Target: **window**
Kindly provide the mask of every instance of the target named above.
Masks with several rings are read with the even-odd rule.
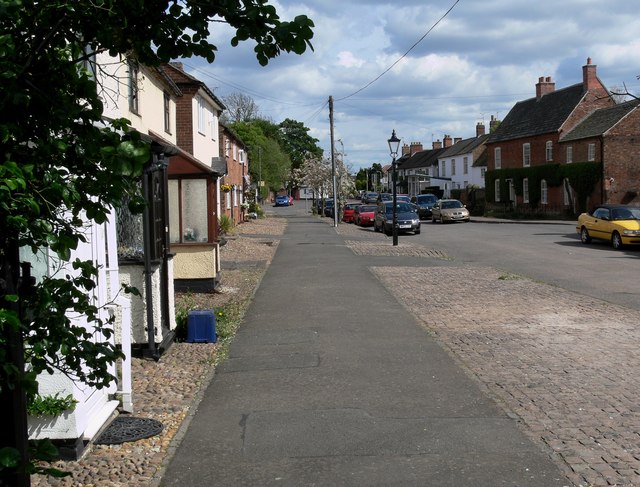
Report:
[[[239,160],[241,164],[245,164],[245,151],[241,149],[240,151],[239,149]]]
[[[591,143],[589,144],[588,145],[588,153],[587,160],[590,161],[595,161],[595,143]]]
[[[542,179],[544,180],[541,180],[541,204],[548,204],[548,188],[546,180]]]
[[[528,178],[524,178],[523,181],[523,202],[525,203],[529,203],[529,185]]]
[[[170,179],[168,184],[169,194],[169,204],[171,209],[178,209],[178,211],[170,211],[170,243],[195,243],[208,241],[208,230],[207,205],[202,203],[207,200],[207,183],[205,179]]]
[[[442,177],[446,177],[446,162],[444,161],[442,161],[441,174]]]
[[[218,125],[216,114],[212,111],[208,111],[209,119],[209,123],[211,131],[211,140],[215,142],[217,133],[216,129]]]
[[[233,160],[237,160],[237,145],[235,144],[233,144]]]
[[[231,192],[225,192],[224,194],[226,205],[226,209],[231,209]]]
[[[451,176],[455,176],[456,174],[456,163],[455,159],[452,159],[451,162]]]
[[[494,157],[495,165],[495,169],[501,169],[501,149],[500,147],[496,147],[494,150]]]
[[[206,114],[205,103],[204,99],[199,95],[196,99],[197,105],[198,127],[198,132],[204,135],[206,134]]]
[[[133,113],[139,113],[139,87],[138,83],[139,71],[139,67],[137,63],[133,61],[129,61],[128,66],[129,64],[128,92],[129,110]]]
[[[468,157],[464,157],[463,160],[463,174],[468,174]]]
[[[568,145],[566,149],[566,162],[568,163],[572,163],[573,161],[573,150],[572,146]]]
[[[229,138],[225,139],[225,157],[229,157],[231,148],[231,143],[229,139],[227,139]]]
[[[497,202],[501,201],[500,188],[500,180],[498,179],[496,179],[494,183],[495,202],[496,201]]]
[[[484,180],[486,173],[486,169],[485,167],[481,167],[481,178],[483,178]]]
[[[164,131],[170,134],[171,132],[171,127],[170,104],[170,97],[168,93],[164,92]]]
[[[524,144],[523,145],[523,167],[529,167],[531,163],[531,148],[530,143],[526,143]]]
[[[553,161],[553,142],[551,141],[547,141],[546,144],[546,161],[549,162]]]

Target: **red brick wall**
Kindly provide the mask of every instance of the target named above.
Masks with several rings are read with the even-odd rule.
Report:
[[[193,154],[194,123],[193,118],[193,108],[192,101],[199,87],[194,86],[190,87],[186,86],[180,86],[184,96],[178,98],[176,102],[176,142],[179,147],[189,153]]]
[[[637,108],[611,130],[607,134],[604,139],[604,160],[605,198],[608,203],[640,203],[640,112]]]
[[[243,218],[242,212],[240,206],[243,200],[244,175],[248,173],[248,161],[246,149],[243,143],[237,139],[231,134],[221,125],[219,126],[220,138],[220,153],[223,158],[225,154],[226,141],[229,140],[231,145],[228,156],[226,157],[227,165],[227,175],[220,180],[220,184],[228,184],[236,186],[236,198],[234,202],[233,191],[226,193],[221,193],[221,209],[223,213],[227,215],[236,223],[241,222]],[[240,160],[240,150],[245,149],[245,164],[243,165]],[[234,153],[233,148],[234,144],[236,147],[236,159],[232,158]],[[231,208],[228,208],[227,201],[229,201]]]

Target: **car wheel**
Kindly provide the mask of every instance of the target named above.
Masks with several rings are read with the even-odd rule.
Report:
[[[587,229],[584,227],[582,227],[580,235],[581,242],[584,244],[587,244],[591,242],[591,238],[589,234]]]
[[[418,229],[414,231],[415,235],[418,235],[422,232],[420,231],[422,230]]]
[[[432,223],[435,223],[436,221],[436,219],[433,215],[431,219]]]
[[[445,223],[445,221],[442,215],[440,215],[440,223],[443,224]]]
[[[612,245],[615,250],[619,250],[623,248],[623,245],[621,237],[619,233],[615,231],[612,235],[612,240],[611,238]]]

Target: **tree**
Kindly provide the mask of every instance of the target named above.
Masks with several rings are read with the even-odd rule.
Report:
[[[265,181],[265,186],[260,186],[260,194],[263,199],[265,190],[278,191],[285,187],[290,178],[291,161],[288,154],[282,149],[277,126],[271,122],[263,119],[257,119],[252,121],[235,123],[230,126],[249,147],[249,156],[251,163],[249,169],[253,181]]]
[[[222,116],[223,123],[228,124],[239,122],[249,122],[260,117],[259,107],[250,96],[239,92],[236,92],[223,97],[223,102],[226,108]]]
[[[310,157],[322,158],[323,151],[318,145],[319,140],[308,135],[309,129],[301,122],[287,118],[279,124],[281,141],[284,149],[290,156],[293,168],[299,168],[306,159]]]
[[[25,390],[32,393],[37,389],[36,374],[58,368],[92,386],[103,387],[113,379],[106,369],[120,354],[108,342],[95,343],[84,329],[70,325],[69,312],[82,315],[107,337],[110,332],[109,323],[101,323],[87,296],[95,286],[96,270],[91,262],[76,261],[72,265],[82,272],[74,279],[45,278],[33,287],[24,285],[25,272],[19,269],[19,249],[25,246],[35,251],[47,247],[62,260],[68,260],[71,252],[83,238],[82,225],[84,217],[99,223],[106,219],[109,209],[127,198],[133,210],[140,211],[144,205],[137,181],[149,156],[149,146],[134,132],[127,120],[102,121],[102,103],[93,73],[95,53],[104,52],[151,66],[182,57],[201,56],[213,63],[217,47],[209,41],[212,22],[223,21],[235,29],[231,44],[252,39],[257,60],[262,66],[283,52],[303,53],[311,47],[313,21],[302,15],[289,22],[280,20],[274,7],[261,0],[202,1],[198,0],[99,0],[48,0],[0,0],[0,70],[3,79],[0,94],[0,271],[0,400],[9,424],[0,434],[0,485],[28,485],[28,473],[36,470],[26,450]]]

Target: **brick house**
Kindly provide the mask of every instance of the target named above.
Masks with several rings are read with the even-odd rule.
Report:
[[[596,67],[589,58],[582,68],[582,82],[557,90],[551,77],[540,77],[536,86],[536,97],[517,102],[487,141],[487,207],[508,208],[518,208],[528,211],[559,213],[572,211],[573,196],[577,191],[561,166],[566,165],[566,154],[562,154],[560,139],[574,129],[590,115],[597,110],[614,106],[615,102],[597,76]],[[590,192],[598,194],[599,188],[594,186]],[[593,196],[581,194],[584,200]],[[574,177],[574,186],[578,178]]]
[[[206,292],[214,289],[219,279],[220,263],[218,194],[219,195],[218,179],[226,173],[225,160],[220,155],[219,116],[225,107],[204,83],[184,71],[181,63],[164,64],[161,68],[182,93],[176,100],[175,129],[176,144],[180,151],[170,159],[168,171],[169,210],[170,222],[169,226],[171,250],[174,254],[174,281],[176,290]]]
[[[600,193],[596,192],[588,203],[595,204],[602,202],[627,204],[640,202],[640,137],[640,100],[635,99],[609,108],[601,109],[594,112],[572,130],[560,138],[561,154],[565,157],[564,162],[568,164],[577,161],[592,161],[602,164],[602,180],[604,184],[599,187]]]
[[[250,183],[248,153],[247,146],[233,130],[221,123],[219,124],[220,144],[220,152],[226,160],[226,173],[220,181],[220,187],[227,189],[227,191],[221,191],[218,201],[219,207],[219,214],[227,214],[235,224],[243,221],[244,217],[244,212],[241,205],[246,201],[245,196],[245,191],[248,190]]]

